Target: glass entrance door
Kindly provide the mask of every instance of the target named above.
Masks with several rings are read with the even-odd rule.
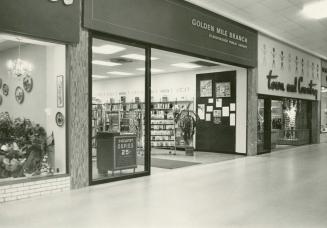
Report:
[[[271,101],[271,149],[275,149],[280,143],[282,137],[283,138],[284,133],[283,130],[284,121],[283,114],[283,101],[281,100],[277,100],[277,99]]]
[[[267,153],[271,151],[271,100],[267,98],[259,98],[258,101],[257,125],[257,152],[258,154]]]
[[[264,153],[264,144],[265,140],[264,133],[264,122],[265,118],[264,114],[264,99],[258,99],[258,104],[257,121],[257,150],[258,154],[260,153]]]
[[[146,97],[146,65],[149,61],[146,57],[146,48],[107,40],[100,38],[92,38],[92,94],[91,137],[90,167],[91,183],[123,179],[149,174],[148,153],[146,142],[148,141],[146,131],[148,124],[147,112],[148,108]]]

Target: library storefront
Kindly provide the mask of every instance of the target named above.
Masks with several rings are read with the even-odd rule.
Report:
[[[100,0],[95,1],[86,1],[84,7],[84,27],[88,29],[89,35],[89,172],[90,184],[94,184],[146,175],[166,169],[170,169],[220,160],[223,153],[238,156],[247,154],[248,83],[252,81],[253,71],[257,62],[257,35],[256,31],[183,1],[155,1],[151,0],[133,1]]]
[[[79,19],[80,15],[79,0],[72,5],[64,5],[60,3],[52,3],[48,1],[31,1],[27,3],[22,0],[15,1],[5,0],[1,2],[0,17],[0,203],[15,200],[27,198],[70,189],[69,164],[67,160],[67,147],[66,91],[68,78],[66,72],[67,58],[66,47],[73,43],[79,43]],[[22,12],[22,8],[16,6],[22,4],[29,13]],[[54,21],[51,19],[54,15],[62,15]]]
[[[258,41],[259,52],[258,57],[258,103],[257,126],[258,133],[257,144],[258,153],[270,152],[272,150],[285,148],[319,142],[319,110],[321,70],[321,61],[319,58],[284,44],[266,36],[259,34]]]

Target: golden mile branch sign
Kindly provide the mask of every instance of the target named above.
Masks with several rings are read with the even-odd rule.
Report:
[[[247,44],[248,40],[246,36],[233,32],[219,26],[216,26],[201,20],[194,18],[192,18],[191,22],[193,26],[197,28],[208,32],[208,36],[211,40],[212,39],[228,44],[226,45],[231,45],[236,46],[242,48],[247,48]]]

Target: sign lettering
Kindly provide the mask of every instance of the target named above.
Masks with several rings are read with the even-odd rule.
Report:
[[[303,79],[302,75],[301,77],[294,77],[294,81],[293,84],[287,84],[286,87],[286,91],[288,92],[292,92],[296,93],[297,92],[301,94],[307,94],[315,96],[315,99],[317,99],[318,94],[318,90],[313,87],[317,85],[316,84],[315,85],[311,79],[309,83],[306,87],[302,85],[304,77]],[[274,75],[272,74],[272,70],[270,70],[267,76],[268,84],[268,89],[271,90],[285,91],[285,87],[284,83],[276,80],[279,76],[278,75]]]
[[[210,32],[209,34],[209,38],[221,41],[222,42],[227,43],[231,45],[237,46],[241,48],[247,48],[247,45],[248,41],[247,37],[228,30],[205,22],[198,19],[192,18],[191,22],[193,26]]]

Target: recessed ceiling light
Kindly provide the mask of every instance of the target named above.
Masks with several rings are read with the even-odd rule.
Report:
[[[164,70],[155,68],[151,68],[151,72],[153,73],[157,73],[164,72]],[[141,71],[145,71],[145,68],[137,68],[137,70]]]
[[[196,64],[190,63],[177,63],[175,64],[170,64],[173,66],[182,68],[191,69],[199,68],[202,67]]]
[[[127,76],[134,75],[131,73],[127,72],[113,71],[111,72],[107,72],[107,74],[116,75]]]
[[[97,46],[93,46],[92,49],[93,52],[99,54],[112,54],[125,50],[126,48],[118,46],[112,45],[106,44],[108,45]]]
[[[92,78],[102,79],[107,78],[109,77],[105,75],[92,75]]]
[[[92,64],[106,66],[111,66],[109,67],[121,65],[123,64],[117,63],[116,63],[108,61],[94,60],[93,59]]]
[[[305,4],[302,10],[302,13],[306,16],[310,18],[317,19],[321,19],[327,17],[327,1],[325,0],[323,1],[319,1],[307,4],[306,6]]]
[[[136,60],[140,60],[145,61],[145,55],[137,54],[129,54],[121,56],[122,57]],[[156,60],[160,58],[155,57],[151,57],[151,60]]]

